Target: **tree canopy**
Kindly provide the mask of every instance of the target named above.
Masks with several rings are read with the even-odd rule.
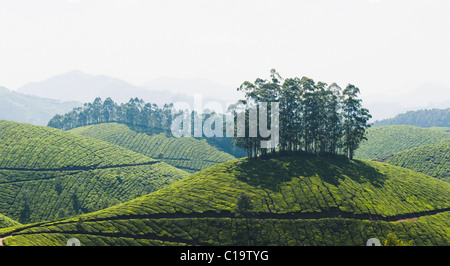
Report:
[[[171,114],[172,104],[167,104],[162,107],[164,108],[159,108],[156,104],[146,103],[141,99],[135,98],[126,103],[118,105],[110,98],[105,99],[103,102],[101,98],[96,98],[93,103],[85,103],[83,107],[74,108],[72,111],[64,115],[56,115],[49,121],[48,126],[64,130],[69,130],[77,127],[95,124],[115,122],[127,124],[133,126],[142,126],[142,127],[158,129],[165,131],[170,130],[171,121],[172,117]]]
[[[368,121],[371,117],[368,110],[361,106],[362,100],[358,98],[360,89],[350,83],[344,90],[335,83],[329,85],[324,82],[318,82],[306,77],[283,78],[272,68],[269,80],[258,78],[253,83],[246,81],[237,90],[244,92],[246,98],[229,108],[233,114],[237,117],[239,113],[245,114],[246,122],[246,136],[241,138],[236,131],[235,144],[247,150],[248,157],[251,157],[276,151],[283,152],[293,152],[302,151],[319,154],[319,153],[346,154],[349,158],[353,158],[354,152],[365,137],[365,131],[369,126]],[[251,136],[249,129],[252,123],[260,122],[260,116],[251,117],[251,109],[260,109],[260,103],[279,102],[279,144],[277,148],[266,149],[261,147],[261,141],[266,140],[263,135]],[[273,119],[270,107],[268,106],[268,120]]]
[[[126,103],[118,105],[108,97],[104,102],[99,97],[92,103],[87,103],[82,107],[76,108],[65,115],[57,115],[50,120],[48,126],[66,130],[87,125],[114,122],[154,129],[167,132],[176,129],[183,136],[192,136],[214,140],[223,139],[225,135],[229,137],[233,136],[234,145],[245,150],[249,158],[276,152],[296,152],[301,151],[318,154],[324,153],[337,154],[344,154],[352,159],[355,151],[365,136],[366,129],[370,126],[367,121],[371,118],[368,110],[361,106],[362,100],[358,98],[360,93],[359,88],[351,84],[343,89],[335,83],[329,85],[324,82],[318,82],[306,77],[282,78],[276,70],[272,69],[269,79],[258,78],[253,82],[245,81],[237,90],[245,93],[245,98],[227,108],[231,116],[232,126],[226,115],[208,111],[201,113],[185,110],[173,110],[173,104],[166,104],[163,108],[159,108],[156,104],[146,103],[141,99],[135,98]],[[270,142],[275,132],[277,133],[277,142]],[[191,118],[183,122],[178,122],[187,117]]]

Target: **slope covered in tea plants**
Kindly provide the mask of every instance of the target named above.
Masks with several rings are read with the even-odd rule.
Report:
[[[411,149],[397,153],[392,156],[386,158],[384,161],[390,164],[406,168],[432,176],[445,181],[450,182],[450,143],[440,143],[442,144],[427,145]]]
[[[1,214],[0,215],[0,228],[3,228],[17,226],[21,224],[17,222],[12,219]]]
[[[154,158],[181,169],[192,173],[200,170],[236,158],[225,152],[219,150],[215,147],[210,145],[206,140],[201,140],[187,137],[175,138],[165,133],[154,133],[147,130],[137,128],[131,129],[128,125],[115,123],[100,124],[81,127],[70,130],[73,133],[106,141],[126,148],[149,157]]]
[[[150,194],[104,210],[64,220],[0,230],[0,236],[11,236],[4,240],[5,245],[64,245],[69,238],[78,238],[83,245],[364,245],[369,238],[376,237],[383,241],[391,231],[404,241],[413,240],[416,245],[450,245],[450,184],[411,170],[378,162],[351,160],[342,157],[332,158],[320,158],[309,155],[252,160],[236,159],[195,173],[178,182]]]
[[[372,127],[367,130],[367,141],[361,142],[360,146],[355,153],[355,158],[366,159],[382,159],[399,152],[420,146],[440,143],[445,142],[450,143],[450,133],[448,132],[432,129],[423,128],[412,126],[398,125],[396,126],[390,126]]]
[[[97,210],[147,194],[183,178],[187,173],[164,163],[106,142],[46,127],[4,121],[0,121],[0,212],[22,223],[33,222],[65,217]]]

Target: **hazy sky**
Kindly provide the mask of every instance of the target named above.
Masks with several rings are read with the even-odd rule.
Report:
[[[257,77],[267,77],[271,68],[275,68],[285,77],[306,76],[329,83],[336,82],[343,86],[350,82],[358,86],[364,93],[401,93],[416,89],[421,83],[432,82],[450,86],[450,1],[442,0],[405,1],[395,0],[279,0],[273,1],[263,0],[78,0],[0,0],[0,84],[11,89],[32,81],[39,81],[61,73],[77,69],[88,73],[109,75],[123,79],[137,85],[161,76],[182,78],[203,77],[227,86],[236,87],[245,80],[253,80]]]

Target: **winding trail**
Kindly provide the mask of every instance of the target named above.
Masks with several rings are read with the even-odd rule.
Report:
[[[161,161],[153,161],[149,162],[133,164],[126,164],[106,166],[78,166],[58,168],[40,168],[36,169],[30,168],[1,168],[0,166],[0,170],[9,171],[18,171],[18,172],[22,171],[29,172],[65,172],[65,175],[71,175],[76,174],[80,172],[87,171],[100,170],[121,168],[130,167],[135,167],[151,165],[162,163]],[[17,179],[4,181],[0,181],[0,184],[9,184],[25,182],[40,180],[45,180],[56,179],[56,175],[51,177],[32,179]]]
[[[105,166],[91,165],[93,166],[71,166],[59,168],[6,168],[0,167],[0,170],[21,171],[42,172],[50,172],[71,171],[88,171],[95,170],[110,169],[128,167],[132,167],[150,165],[161,163],[161,161],[158,161],[154,160],[156,161],[151,161],[143,163],[129,164],[124,164]]]
[[[375,221],[398,222],[417,221],[418,218],[435,215],[440,213],[449,212],[450,208],[423,212],[410,213],[403,215],[382,217],[384,216],[365,214],[354,214],[341,211],[336,207],[327,211],[312,213],[288,213],[282,214],[268,213],[249,215],[238,217],[233,213],[227,211],[221,212],[217,212],[209,211],[201,213],[163,213],[144,215],[125,215],[107,218],[86,219],[84,222],[117,221],[121,221],[141,219],[175,219],[182,218],[186,219],[207,218],[238,218],[245,219],[249,218],[282,220],[297,219],[306,219],[310,220],[327,218],[344,219],[354,219]],[[139,234],[130,234],[118,232],[111,233],[107,232],[63,231],[27,232],[26,230],[30,228],[36,227],[46,226],[49,222],[41,222],[41,223],[25,226],[8,232],[8,235],[0,238],[0,246],[3,246],[3,240],[13,236],[13,234],[22,235],[45,234],[63,234],[74,235],[78,234],[102,237],[144,239],[149,239],[172,243],[182,243],[190,245],[210,245],[209,243],[199,242],[179,237],[171,236],[161,236],[153,233]],[[62,221],[58,222],[51,222],[51,225],[55,225],[75,223],[78,221]]]
[[[202,213],[182,213],[178,212],[172,213],[159,213],[143,215],[120,215],[108,218],[98,218],[86,219],[85,222],[106,221],[137,219],[184,219],[207,218],[241,218],[270,219],[291,220],[306,219],[310,220],[321,219],[330,219],[335,218],[352,219],[376,221],[394,222],[415,221],[421,217],[434,215],[450,211],[450,208],[440,209],[389,216],[385,216],[374,214],[358,214],[342,211],[337,206],[321,212],[304,212],[282,213],[250,213],[237,217],[235,213],[228,211],[214,212],[216,211],[206,211]],[[63,220],[62,223],[66,223]]]
[[[9,236],[5,236],[7,237],[0,238],[0,246],[3,246],[3,240],[9,237],[11,237],[11,235]]]

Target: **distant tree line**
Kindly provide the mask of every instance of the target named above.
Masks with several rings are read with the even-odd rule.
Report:
[[[172,121],[186,112],[181,110],[173,111],[173,104],[166,104],[160,109],[156,104],[146,103],[141,99],[135,98],[126,103],[120,104],[115,103],[111,98],[107,98],[103,102],[101,98],[96,98],[93,103],[85,103],[83,107],[79,107],[75,108],[70,112],[63,115],[55,115],[49,122],[47,126],[64,130],[68,130],[79,127],[96,124],[105,123],[119,123],[128,125],[133,129],[137,128],[147,130],[152,133],[166,133],[170,134]],[[246,152],[232,144],[232,139],[228,138],[207,137],[206,140],[209,144],[236,157],[244,157]],[[191,132],[193,136],[195,116],[202,123],[210,117],[217,115],[215,112],[200,114],[193,112],[191,114]],[[200,138],[205,138],[203,134]]]
[[[249,158],[276,152],[292,152],[303,151],[317,154],[321,153],[344,154],[352,159],[355,151],[358,147],[360,142],[365,139],[365,131],[369,126],[368,121],[371,117],[368,110],[361,106],[362,100],[358,98],[360,90],[350,83],[344,90],[335,83],[329,85],[323,82],[315,82],[311,79],[306,77],[300,78],[289,78],[283,79],[276,70],[272,70],[269,80],[257,78],[253,83],[246,81],[237,90],[245,93],[246,98],[228,109],[236,115],[240,112],[245,112],[247,127],[253,122],[249,115],[250,108],[258,108],[259,103],[279,102],[279,144],[277,148],[261,149],[261,141],[267,139],[260,136],[256,138],[251,138],[247,130],[245,138],[235,137],[234,141],[236,145],[245,149]],[[270,121],[271,113],[270,106],[268,105],[268,118]]]
[[[352,159],[355,151],[358,147],[360,142],[365,139],[365,131],[369,126],[368,121],[371,117],[368,110],[361,106],[362,100],[358,98],[360,90],[350,83],[344,90],[335,83],[329,85],[323,82],[315,82],[308,77],[284,79],[273,69],[269,80],[257,78],[253,83],[246,81],[237,89],[245,93],[246,98],[233,105],[229,106],[228,110],[234,117],[234,145],[245,150],[249,158],[280,152],[296,152],[301,151],[318,154],[322,153],[339,154],[344,154]],[[165,131],[171,131],[172,123],[178,117],[184,115],[186,111],[180,110],[173,111],[173,104],[167,104],[160,108],[155,104],[147,103],[137,98],[132,99],[128,102],[119,105],[109,98],[104,101],[98,98],[92,103],[87,103],[64,115],[56,115],[49,121],[48,126],[64,130],[94,124],[113,122]],[[261,148],[261,142],[268,138],[260,135],[254,136],[249,132],[251,123],[259,123],[259,117],[251,117],[251,110],[260,108],[261,103],[271,103],[277,101],[279,108],[279,119],[278,123],[279,143],[277,147]],[[214,112],[200,114],[190,111],[190,133],[196,137],[194,132],[196,116],[203,124],[208,121],[215,121],[211,126],[214,133],[227,131],[228,121],[224,114],[218,114]],[[211,144],[220,147],[230,149],[231,141],[215,134],[213,137],[202,134]],[[237,118],[239,114],[245,118],[245,132],[244,136],[237,134],[239,124]],[[271,105],[267,106],[268,125],[271,125]],[[210,117],[222,117],[216,121]]]
[[[450,108],[445,109],[428,109],[413,111],[409,111],[403,114],[399,114],[393,118],[374,122],[374,126],[402,125],[409,125],[421,127],[450,127]]]
[[[146,103],[141,99],[135,98],[126,103],[120,104],[115,103],[111,98],[107,98],[103,102],[101,98],[96,98],[93,103],[85,103],[83,107],[74,108],[72,111],[64,115],[56,115],[49,121],[48,126],[64,130],[69,130],[78,127],[95,124],[116,122],[134,126],[138,126],[146,128],[152,128],[164,130],[170,130],[170,127],[172,119],[171,110],[173,106],[169,104],[164,105],[163,108],[159,108],[156,104]]]

